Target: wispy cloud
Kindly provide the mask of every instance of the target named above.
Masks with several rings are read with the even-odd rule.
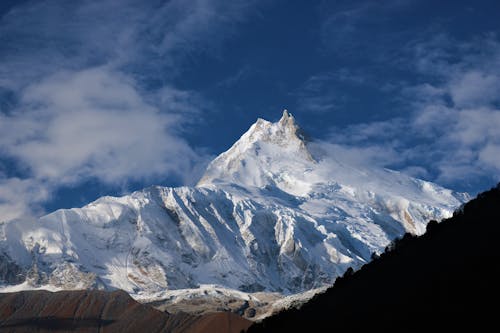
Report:
[[[178,0],[166,1],[141,1],[131,0],[119,1],[113,0],[68,2],[56,0],[46,0],[22,4],[14,8],[0,20],[2,50],[0,57],[3,65],[0,71],[0,84],[4,86],[15,86],[52,72],[56,69],[77,70],[94,66],[106,65],[143,79],[152,76],[156,79],[168,81],[193,59],[193,55],[201,53],[210,53],[216,56],[222,43],[236,32],[235,26],[242,21],[254,10],[256,1],[239,1],[199,0],[187,2]]]
[[[391,31],[387,33],[391,26],[386,23],[393,21],[402,13],[406,11],[411,10],[414,0],[389,0],[387,1],[340,1],[332,6],[331,3],[325,2],[321,9],[322,20],[321,29],[322,48],[328,52],[343,56],[350,58],[364,58],[366,61],[366,54],[360,50],[370,51],[370,58],[376,59],[380,57],[386,57],[393,52],[395,46],[394,39],[399,39],[408,32],[404,31]],[[384,44],[384,48],[376,48],[382,43]],[[369,31],[369,37],[367,38],[367,31]]]
[[[246,64],[236,71],[236,72],[219,82],[218,85],[222,87],[233,87],[242,81],[258,73],[260,74],[262,71],[259,69],[254,68],[250,65]]]
[[[296,96],[298,103],[298,109],[319,114],[331,111],[337,111],[344,108],[350,97],[345,91],[346,87],[358,87],[366,83],[367,76],[347,68],[341,68],[333,71],[317,74],[310,77],[292,94]]]

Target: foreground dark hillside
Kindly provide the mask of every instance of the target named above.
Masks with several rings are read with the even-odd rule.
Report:
[[[216,313],[200,316],[184,314],[168,314],[155,309],[150,306],[138,303],[123,291],[105,292],[107,291],[90,290],[92,291],[63,291],[54,293],[46,291],[28,291],[0,294],[0,332],[106,332],[110,333],[141,332],[197,333],[206,332],[237,333],[249,326],[251,322],[231,313]]]
[[[418,238],[407,235],[395,244],[394,248],[357,272],[338,279],[333,287],[323,294],[317,296],[298,310],[288,310],[251,327],[248,332],[351,332],[356,331],[421,332],[439,329],[448,332],[454,330],[475,332],[499,330],[500,307],[499,303],[500,263],[500,183],[496,188],[481,194],[467,204],[451,218],[439,224],[431,222],[425,235]]]

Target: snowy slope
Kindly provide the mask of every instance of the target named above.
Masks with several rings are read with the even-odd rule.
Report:
[[[292,294],[330,284],[350,266],[358,267],[370,259],[372,253],[381,251],[391,240],[407,231],[418,234],[423,233],[427,220],[448,217],[467,197],[436,185],[385,169],[364,169],[329,156],[316,144],[307,142],[292,116],[286,110],[279,122],[273,123],[260,119],[228,150],[211,163],[196,187],[150,187],[123,197],[103,197],[82,208],[58,210],[35,221],[16,221],[0,225],[0,277],[3,291],[41,288],[64,289],[99,288],[120,288],[143,301],[166,297],[170,291],[210,285],[247,292],[265,291]]]

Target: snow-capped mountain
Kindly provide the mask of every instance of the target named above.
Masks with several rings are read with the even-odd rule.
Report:
[[[286,111],[276,124],[260,119],[227,151],[218,156],[208,167],[196,187],[150,187],[123,197],[103,197],[81,208],[58,210],[35,221],[14,221],[0,225],[0,277],[3,291],[42,288],[54,289],[121,288],[137,299],[148,300],[164,297],[171,291],[209,285],[246,292],[266,291],[292,294],[330,284],[349,267],[358,267],[369,260],[372,254],[381,252],[391,240],[408,231],[418,234],[424,233],[426,221],[448,217],[467,197],[428,182],[412,178],[394,171],[374,168],[368,169],[339,160],[325,152],[319,144],[308,142],[292,116]]]

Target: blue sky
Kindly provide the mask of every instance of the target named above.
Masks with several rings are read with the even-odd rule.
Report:
[[[500,178],[500,6],[497,1],[225,1],[209,0],[187,1],[2,1],[0,8],[0,218],[4,220],[41,214],[58,208],[80,206],[102,195],[119,195],[154,184],[173,186],[194,184],[211,158],[230,147],[259,116],[275,122],[284,108],[288,108],[311,137],[330,143],[339,155],[359,156],[360,163],[392,168],[461,191],[476,193],[495,184]]]

